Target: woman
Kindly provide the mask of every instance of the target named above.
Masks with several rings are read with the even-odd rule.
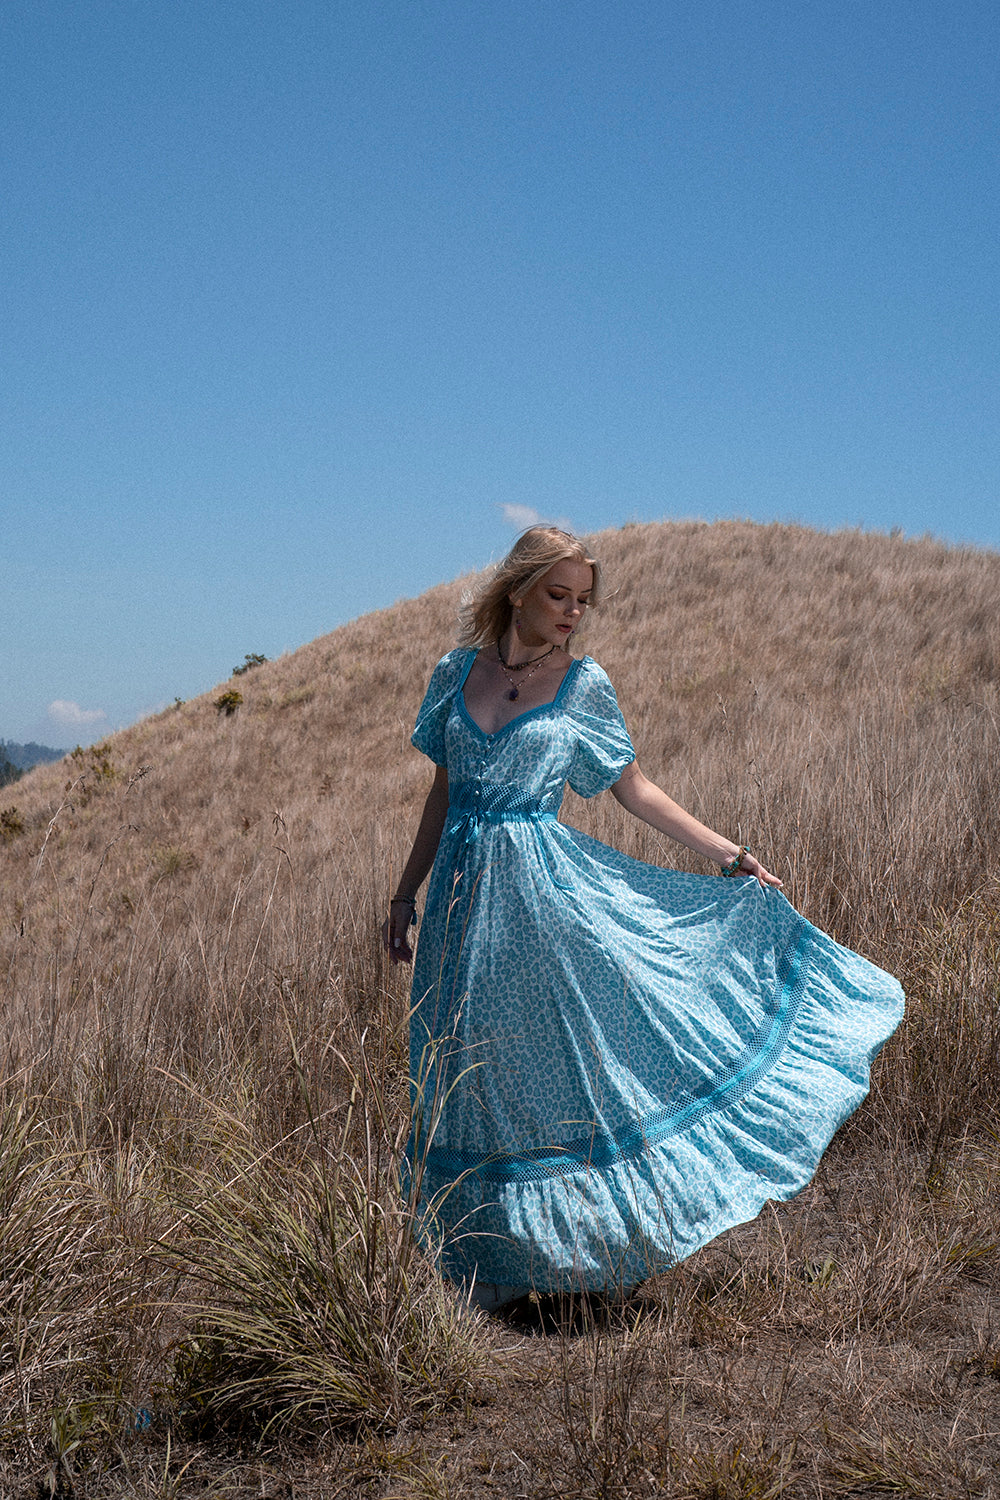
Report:
[[[779,893],[780,882],[751,852],[690,816],[641,773],[609,679],[593,660],[569,655],[569,641],[600,586],[599,568],[578,539],[555,528],[531,527],[482,585],[464,612],[464,644],[437,663],[412,740],[438,767],[383,932],[393,961],[412,961],[409,933],[418,889],[433,866],[414,969],[411,1053],[416,1118],[410,1148],[441,1245],[442,1269],[489,1306],[525,1291],[603,1290],[635,1284],[805,1185],[834,1131],[866,1096],[870,1061],[902,1017],[899,983],[806,923]],[[631,814],[721,866],[725,881],[644,865],[556,821],[566,782],[585,798],[608,789]]]

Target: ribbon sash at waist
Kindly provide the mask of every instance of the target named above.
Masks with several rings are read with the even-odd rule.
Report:
[[[483,824],[497,824],[505,822],[522,822],[555,821],[555,810],[545,806],[539,798],[519,787],[489,781],[465,780],[452,784],[450,793],[446,831],[451,836],[464,835],[463,842],[468,843],[477,837]]]

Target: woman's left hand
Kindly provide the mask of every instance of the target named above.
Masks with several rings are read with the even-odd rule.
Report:
[[[747,852],[743,857],[736,877],[745,877],[749,876],[757,879],[762,888],[769,886],[781,888],[783,884],[781,880],[766,869],[755,856]]]

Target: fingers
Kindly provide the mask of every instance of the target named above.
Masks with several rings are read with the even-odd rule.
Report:
[[[383,945],[388,953],[391,961],[394,965],[401,962],[410,963],[413,957],[413,953],[407,937],[407,928],[409,924],[402,926],[391,915],[382,925]]]
[[[780,889],[783,885],[782,880],[770,872],[752,855],[744,858],[741,872],[756,879],[763,890],[768,886]]]

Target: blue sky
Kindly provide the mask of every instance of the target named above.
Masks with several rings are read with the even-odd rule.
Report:
[[[159,706],[213,687],[250,651],[276,657],[353,616],[490,561],[534,513],[589,530],[647,518],[736,516],[889,529],[1000,548],[1000,136],[1000,9],[987,0],[351,0],[6,0],[0,12],[0,273],[5,305],[0,342],[0,738],[83,744]]]

